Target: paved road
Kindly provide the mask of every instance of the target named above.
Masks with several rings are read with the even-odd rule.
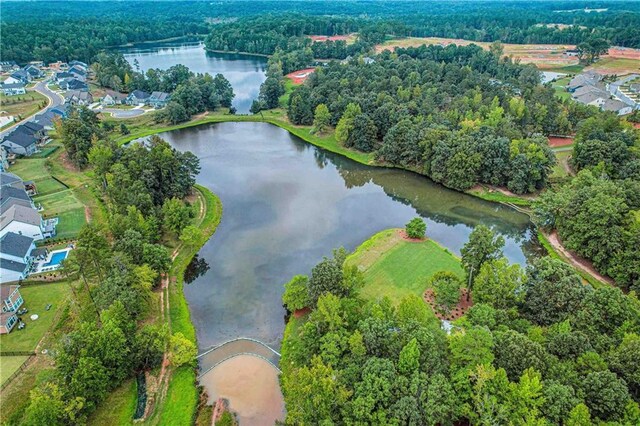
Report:
[[[40,93],[48,98],[49,102],[47,106],[41,110],[26,118],[19,122],[15,123],[11,126],[0,132],[0,139],[2,138],[14,130],[15,127],[26,121],[30,121],[34,115],[39,114],[45,111],[56,107],[64,104],[64,98],[60,95],[50,90],[47,86],[48,77],[46,80],[40,81],[34,86],[34,90]]]
[[[100,111],[111,114],[112,118],[129,118],[136,117],[143,114],[148,111],[139,108],[129,109],[105,108]]]

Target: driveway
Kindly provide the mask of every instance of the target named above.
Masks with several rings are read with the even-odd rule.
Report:
[[[107,108],[103,108],[101,111],[104,113],[108,113],[114,118],[130,118],[139,116],[148,111],[140,108],[127,109]]]

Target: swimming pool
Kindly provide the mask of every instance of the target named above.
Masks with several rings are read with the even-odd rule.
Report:
[[[58,265],[67,257],[68,251],[66,250],[64,251],[52,253],[52,255],[50,261],[44,264],[43,267],[57,266]]]

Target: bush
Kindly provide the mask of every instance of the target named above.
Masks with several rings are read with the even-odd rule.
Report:
[[[424,238],[426,231],[426,225],[424,221],[420,217],[416,217],[406,224],[405,229],[408,237],[416,239]]]
[[[453,307],[459,302],[460,296],[461,281],[457,275],[449,271],[441,271],[434,274],[429,283],[429,286],[433,289],[436,303],[448,312]]]

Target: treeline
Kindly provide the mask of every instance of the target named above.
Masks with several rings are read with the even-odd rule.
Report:
[[[583,13],[584,3],[569,1],[513,2],[493,1],[470,4],[466,2],[447,2],[393,1],[389,2],[315,1],[264,1],[251,3],[244,1],[225,1],[212,6],[199,1],[173,2],[90,2],[79,1],[68,4],[54,3],[7,3],[3,8],[0,46],[4,60],[15,60],[22,63],[33,60],[53,61],[78,59],[88,63],[104,48],[130,43],[206,34],[212,30],[210,43],[220,50],[237,50],[271,54],[275,49],[274,43],[287,44],[290,37],[298,38],[306,34],[334,35],[357,29],[364,34],[370,26],[379,34],[449,37],[491,42],[498,40],[511,43],[563,43],[578,44],[592,37],[608,40],[615,45],[640,48],[640,8],[633,2],[607,2],[602,6],[606,11],[599,13]],[[343,45],[339,43],[328,52],[319,43],[316,57],[338,58],[343,55]],[[301,27],[288,28],[292,12],[303,14],[312,24]],[[272,27],[262,27],[258,32],[236,26],[233,21],[237,19],[245,26],[271,20]],[[366,46],[357,44],[350,48],[356,53]],[[271,14],[272,18],[253,20],[256,16]],[[362,42],[378,42],[364,35]],[[304,28],[306,32],[297,32],[297,28]],[[334,20],[336,25],[325,23]],[[287,25],[278,25],[279,20]],[[268,45],[274,47],[270,53]]]
[[[192,244],[200,231],[194,226],[187,226],[194,215],[192,207],[182,200],[191,193],[199,167],[198,159],[191,153],[180,153],[159,138],[153,137],[148,144],[122,148],[105,141],[94,140],[87,155],[88,161],[94,170],[97,189],[105,205],[108,219],[107,223],[86,225],[81,231],[74,249],[64,263],[63,270],[68,279],[79,278],[70,284],[74,295],[71,310],[73,321],[64,324],[66,332],[53,351],[55,370],[39,381],[22,410],[17,410],[11,424],[40,425],[85,424],[89,416],[111,391],[128,378],[160,366],[165,352],[170,354],[169,359],[176,366],[192,362],[196,351],[195,345],[179,333],[170,337],[165,326],[142,320],[149,315],[151,303],[156,303],[151,291],[160,285],[162,276],[169,271],[171,260],[168,249],[160,243],[162,237],[182,239],[186,244]],[[70,116],[87,116],[93,112],[83,108]]]
[[[356,58],[347,64],[333,63],[317,69],[304,85],[298,86],[289,97],[288,116],[292,123],[325,128],[335,126],[335,138],[345,146],[366,152],[374,152],[379,161],[413,170],[455,189],[465,190],[479,183],[504,186],[517,193],[533,192],[544,187],[555,160],[544,135],[570,133],[575,126],[590,110],[573,105],[565,105],[555,98],[551,86],[539,86],[539,74],[535,67],[516,64],[506,58],[500,59],[500,44],[495,44],[489,53],[476,46],[458,47],[423,46],[416,49],[399,50],[394,54],[385,51],[370,64]],[[324,119],[319,117],[325,110]]]
[[[634,425],[640,423],[640,378],[636,357],[640,347],[640,303],[635,295],[625,296],[618,288],[585,286],[572,268],[563,262],[546,257],[538,260],[524,270],[501,257],[502,241],[487,228],[476,228],[462,251],[462,263],[467,274],[473,272],[471,293],[474,304],[467,314],[453,323],[450,334],[446,333],[428,305],[418,296],[409,296],[399,302],[390,300],[366,301],[357,296],[364,280],[355,266],[345,266],[346,253],[340,249],[313,268],[309,277],[299,275],[285,285],[284,303],[291,310],[312,307],[311,314],[290,320],[282,342],[281,380],[287,411],[286,424],[377,424],[422,425],[484,424],[541,425]],[[446,271],[435,275],[429,284],[435,291],[439,310],[446,304],[448,289],[453,283],[454,305],[460,296],[460,288],[468,281]]]
[[[580,173],[569,182],[543,194],[535,205],[536,218],[540,225],[548,229],[556,229],[564,245],[571,250],[593,262],[598,271],[613,278],[618,285],[627,290],[640,291],[640,132],[613,116],[603,116],[588,119],[581,123],[578,129],[572,160],[573,167]]]
[[[174,65],[165,70],[159,69],[149,69],[143,73],[138,67],[134,69],[120,53],[102,52],[96,56],[96,60],[92,67],[96,74],[96,78],[100,85],[119,91],[131,92],[135,90],[140,90],[149,93],[157,90],[171,94],[171,99],[163,110],[156,113],[155,117],[158,122],[167,121],[174,124],[188,120],[192,115],[221,107],[231,108],[232,101],[235,96],[231,84],[222,74],[218,74],[214,77],[207,73],[203,74],[196,74],[190,71],[188,67],[181,64]]]
[[[209,50],[233,51],[271,55],[280,51],[284,74],[310,65],[314,59],[340,59],[372,51],[374,45],[383,42],[387,34],[394,34],[400,36],[409,35],[409,29],[401,23],[392,21],[373,21],[344,17],[325,17],[294,15],[267,15],[214,26],[204,42]],[[358,31],[356,41],[349,45],[345,40],[330,41],[313,41],[309,35],[347,35]]]

